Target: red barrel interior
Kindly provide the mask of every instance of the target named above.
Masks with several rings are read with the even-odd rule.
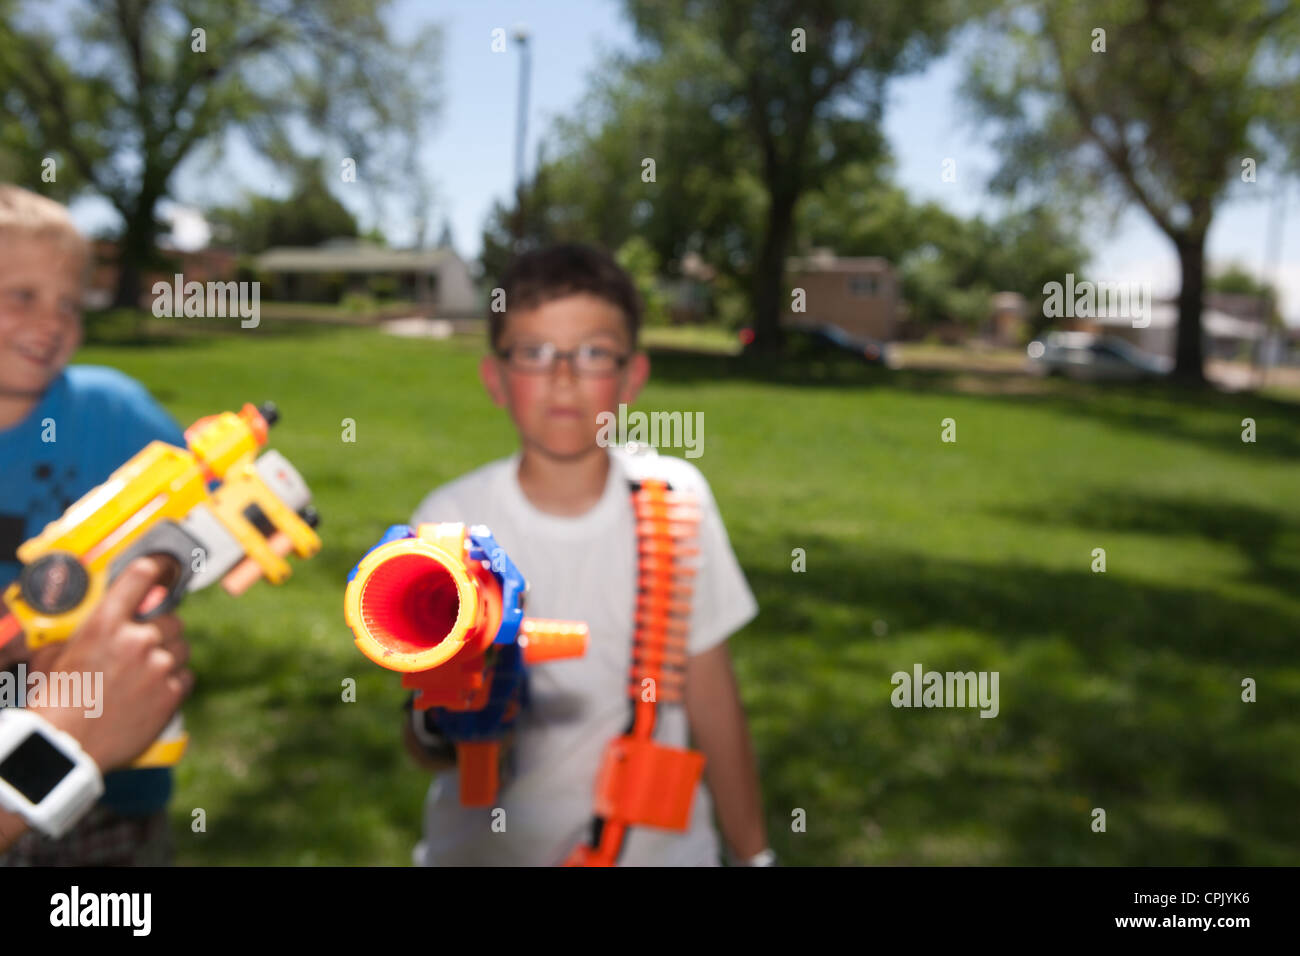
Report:
[[[420,555],[408,554],[395,557],[378,565],[365,583],[360,599],[360,610],[363,623],[374,638],[392,652],[413,653],[438,645],[454,627],[459,611],[459,598],[456,583],[448,569],[436,560]]]

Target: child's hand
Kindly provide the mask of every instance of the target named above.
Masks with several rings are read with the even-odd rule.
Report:
[[[19,663],[25,664],[28,673],[39,671],[49,673],[52,665],[63,650],[63,643],[53,643],[34,650],[28,647],[25,636],[19,633],[15,638],[0,648],[0,670],[15,669]]]
[[[18,663],[30,660],[31,651],[27,648],[26,639],[23,633],[19,633],[9,641],[0,645],[0,670],[5,670],[15,667]]]
[[[75,736],[87,753],[106,771],[128,765],[160,733],[194,685],[194,677],[186,666],[190,651],[182,636],[182,622],[168,614],[143,623],[133,617],[147,591],[165,577],[165,567],[157,558],[140,558],[133,562],[109,588],[99,606],[69,642],[53,645],[54,659],[46,662],[51,671],[103,673],[103,711],[99,719],[88,716],[82,708],[47,707],[42,713],[48,721]],[[43,648],[39,659],[47,659]]]
[[[60,656],[64,649],[63,644],[50,644],[28,652],[27,667],[28,673],[40,671],[48,674],[54,667],[55,662]]]
[[[517,645],[512,644],[501,647],[492,668],[492,683],[489,701],[482,709],[473,711],[454,711],[441,707],[430,708],[431,720],[441,734],[454,743],[499,739],[512,729],[517,720],[526,697],[526,677],[522,662],[522,656]]]

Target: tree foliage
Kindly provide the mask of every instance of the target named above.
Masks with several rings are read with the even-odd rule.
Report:
[[[135,303],[141,269],[151,262],[160,225],[155,217],[158,202],[169,194],[176,169],[202,145],[218,147],[235,133],[274,163],[295,161],[305,152],[355,161],[358,189],[400,182],[408,195],[427,199],[427,188],[414,165],[420,131],[435,107],[438,33],[433,27],[401,40],[390,35],[382,15],[389,4],[370,0],[119,0],[67,4],[56,12],[35,3],[0,0],[0,100],[8,117],[0,137],[0,168],[8,177],[66,199],[90,191],[109,200],[122,218],[119,304]],[[54,184],[41,182],[41,159],[55,157],[59,176]]]
[[[359,237],[357,219],[329,192],[318,164],[306,164],[292,194],[284,199],[249,195],[241,205],[211,209],[206,216],[213,229],[215,239],[232,245],[242,253],[255,254],[275,246],[316,246],[330,239]]]
[[[798,0],[626,0],[641,46],[635,54],[611,60],[581,112],[556,132],[561,158],[539,173],[539,181],[523,200],[527,243],[587,230],[583,236],[616,249],[634,235],[645,240],[663,263],[675,262],[695,250],[727,277],[740,279],[747,291],[758,348],[779,345],[778,319],[785,297],[784,267],[795,238],[795,212],[800,199],[849,163],[879,156],[885,148],[880,125],[888,79],[920,67],[938,50],[954,18],[947,0]],[[501,208],[488,231],[499,233],[510,212]],[[501,245],[485,241],[485,257],[498,255]]]
[[[826,247],[843,256],[883,256],[896,266],[901,278],[903,295],[915,320],[925,324],[950,320],[974,327],[989,317],[991,295],[1010,290],[1024,296],[1031,310],[1041,300],[1043,285],[1070,272],[1083,275],[1087,254],[1079,236],[1054,208],[1044,205],[1016,208],[991,221],[980,217],[965,219],[933,203],[914,204],[902,189],[887,179],[887,165],[853,164],[820,190],[807,196],[799,211],[799,234],[805,247]]]
[[[1242,161],[1249,160],[1276,177],[1287,168],[1286,143],[1300,123],[1300,8],[1287,0],[1201,0],[1185,3],[1149,0],[1008,0],[990,27],[986,44],[972,62],[966,92],[981,116],[996,126],[1002,163],[993,185],[1008,192],[1038,186],[1053,190],[1085,219],[1100,193],[1138,205],[1174,243],[1182,269],[1176,373],[1184,381],[1203,382],[1200,324],[1203,297],[1205,239],[1216,211],[1235,182],[1248,189]]]

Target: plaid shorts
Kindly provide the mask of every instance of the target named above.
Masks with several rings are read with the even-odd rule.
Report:
[[[123,816],[101,805],[96,805],[61,839],[55,840],[31,829],[19,837],[7,853],[0,854],[0,867],[9,866],[171,866],[173,849],[167,814],[164,810],[145,817]]]

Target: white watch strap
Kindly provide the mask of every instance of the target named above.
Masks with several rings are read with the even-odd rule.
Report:
[[[97,765],[73,736],[55,727],[36,713],[24,708],[0,708],[0,769],[0,807],[23,816],[31,825],[50,837],[59,838],[97,801],[104,791],[102,775]],[[24,744],[49,752],[50,747],[72,764],[34,804],[6,775],[20,770],[11,759]],[[32,741],[33,737],[43,738],[44,744]]]

